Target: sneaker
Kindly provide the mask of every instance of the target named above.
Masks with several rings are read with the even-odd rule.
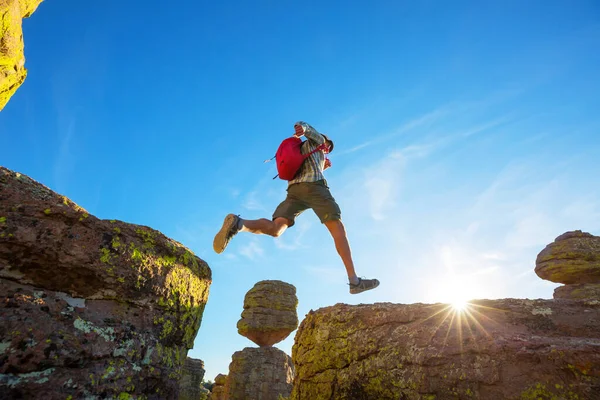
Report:
[[[379,286],[380,282],[376,279],[368,279],[358,278],[359,280],[358,284],[353,284],[351,283],[349,284],[350,288],[350,294],[356,294],[369,290],[373,289]]]
[[[232,238],[237,234],[239,230],[238,225],[239,220],[240,220],[239,216],[232,214],[228,214],[225,218],[222,226],[220,230],[216,235],[213,242],[213,248],[215,252],[219,254],[223,252]]]

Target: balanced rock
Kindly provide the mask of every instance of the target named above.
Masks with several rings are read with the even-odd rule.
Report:
[[[27,71],[24,66],[25,62],[22,26],[22,19],[30,16],[36,9],[42,0],[0,0],[0,19],[1,23],[0,52],[0,111],[2,110],[10,98],[24,81],[27,75]]]
[[[291,400],[340,399],[437,399],[600,399],[600,305],[596,302],[561,302],[554,300],[504,300],[474,300],[467,310],[459,315],[445,304],[414,304],[410,305],[383,303],[353,306],[341,304],[309,312],[297,331],[292,353],[296,374]]]
[[[600,237],[589,234],[579,230],[566,233],[558,237],[537,255],[535,271],[540,278],[557,283],[572,284],[600,283]]]
[[[121,398],[173,399],[178,397],[180,373],[200,325],[211,282],[211,272],[207,264],[179,243],[150,228],[113,220],[100,220],[67,198],[56,193],[26,176],[0,167],[0,312],[0,398],[46,399]]]
[[[293,365],[290,357],[282,351],[273,347],[263,347],[261,348],[246,348],[233,354],[226,385],[227,399],[232,400],[277,400],[282,398],[288,398],[292,390],[294,371]]]
[[[203,360],[198,359],[194,359],[188,357],[183,367],[182,374],[179,385],[180,387],[179,400],[199,400],[206,391],[206,389],[202,386],[202,382],[205,373]]]
[[[226,389],[227,375],[222,374],[218,374],[215,378],[213,387],[211,391],[210,400],[228,400]]]
[[[244,301],[244,309],[237,324],[239,334],[248,338],[261,347],[274,345],[284,339],[298,327],[298,319],[296,310],[298,302],[296,295],[296,288],[292,285],[278,280],[268,280],[256,283],[252,289],[246,295]]]

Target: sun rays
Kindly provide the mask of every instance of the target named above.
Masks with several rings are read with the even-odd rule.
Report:
[[[425,324],[435,324],[432,331],[430,341],[440,341],[443,347],[457,345],[463,351],[465,346],[479,348],[480,344],[493,338],[488,331],[497,323],[492,316],[504,311],[493,307],[485,306],[486,300],[473,300],[455,299],[451,303],[441,304],[440,303],[432,305],[432,313],[420,323]]]

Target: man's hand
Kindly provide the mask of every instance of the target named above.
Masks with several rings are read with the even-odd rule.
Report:
[[[304,135],[304,129],[302,125],[296,124],[294,125],[295,131],[295,136],[300,137]]]
[[[331,167],[332,165],[331,161],[327,158],[325,160],[324,166],[324,170],[325,170]]]

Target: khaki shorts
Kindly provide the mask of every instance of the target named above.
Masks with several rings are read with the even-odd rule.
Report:
[[[296,217],[308,208],[312,209],[319,218],[322,223],[331,220],[341,220],[341,210],[330,192],[325,180],[321,180],[314,182],[303,182],[290,185],[287,190],[287,198],[278,206],[273,215],[273,219],[280,217],[287,218],[290,222],[290,227],[294,225]]]

